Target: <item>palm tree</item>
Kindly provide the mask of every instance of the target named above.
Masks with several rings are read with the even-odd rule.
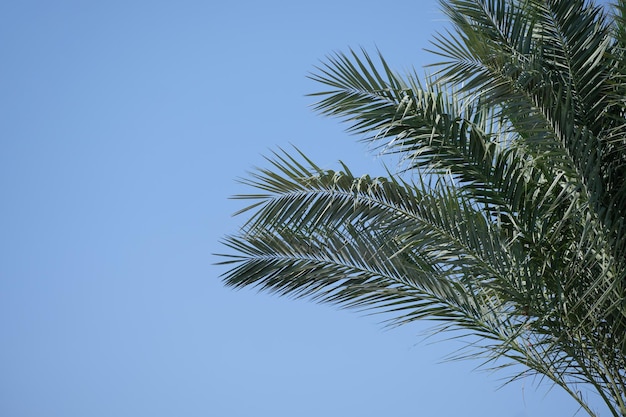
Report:
[[[231,252],[223,262],[231,267],[223,276],[226,285],[236,287],[253,286],[280,294],[391,313],[395,325],[422,319],[436,320],[436,330],[459,331],[472,337],[472,352],[483,354],[498,367],[517,362],[566,390],[591,416],[595,415],[578,385],[593,386],[614,416],[626,416],[626,1],[622,0],[610,12],[585,0],[441,0],[441,6],[452,22],[453,30],[435,36],[432,50],[439,58],[433,74],[421,82],[415,73],[399,77],[380,56],[374,60],[364,51],[332,55],[311,77],[326,86],[315,107],[324,114],[339,117],[350,123],[350,130],[389,153],[399,155],[405,162],[403,171],[382,177],[355,177],[345,165],[338,172],[322,169],[301,154],[274,153],[270,168],[256,171],[245,182],[257,191],[237,197],[252,201],[241,211],[250,217],[238,233],[223,240]]]

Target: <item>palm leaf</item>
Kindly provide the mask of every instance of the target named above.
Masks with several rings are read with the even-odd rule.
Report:
[[[233,251],[223,262],[232,268],[223,276],[226,284],[238,288],[251,286],[284,295],[384,312],[395,325],[426,318],[438,321],[440,330],[458,330],[481,337],[475,347],[489,360],[508,358],[521,363],[567,390],[590,415],[594,415],[577,387],[580,383],[593,385],[615,416],[626,414],[626,127],[623,97],[626,93],[626,43],[623,0],[610,21],[602,9],[584,1],[449,0],[441,3],[455,28],[435,38],[433,51],[441,58],[434,77],[401,76],[393,72],[379,53],[376,61],[364,51],[330,56],[311,77],[327,88],[316,95],[318,112],[346,120],[349,130],[384,150],[403,157],[407,168],[397,176],[355,178],[344,164],[341,171],[323,170],[302,154],[297,159],[282,151],[269,160],[270,168],[257,170],[242,182],[256,191],[235,197],[249,202],[241,211],[250,217],[238,234],[227,237],[223,243]],[[409,172],[417,181],[402,179]]]

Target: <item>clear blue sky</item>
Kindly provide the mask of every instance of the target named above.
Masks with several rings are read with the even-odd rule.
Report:
[[[457,342],[423,343],[420,326],[383,331],[379,318],[307,302],[283,299],[249,290],[236,292],[221,286],[215,253],[224,251],[218,240],[243,222],[230,214],[241,206],[227,197],[245,190],[234,181],[279,146],[296,145],[323,167],[336,168],[342,159],[357,173],[382,173],[381,162],[334,120],[322,118],[310,110],[311,99],[304,96],[320,88],[305,77],[326,54],[352,47],[379,48],[391,64],[400,71],[432,62],[434,58],[422,51],[431,35],[445,24],[434,0],[381,2],[365,0],[269,1],[19,1],[4,1],[0,6],[0,329],[0,415],[9,417],[252,416],[290,417],[473,416],[489,417],[572,416],[578,406],[556,388],[547,394],[547,384],[536,390],[530,377],[497,390],[508,373],[494,374],[472,370],[479,362],[440,362],[461,345]]]

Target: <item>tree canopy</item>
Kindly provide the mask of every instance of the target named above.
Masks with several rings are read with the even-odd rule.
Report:
[[[249,216],[239,232],[223,239],[230,251],[222,262],[232,267],[223,277],[225,284],[237,288],[250,286],[284,295],[391,313],[395,325],[423,319],[436,320],[439,330],[459,331],[479,338],[471,350],[501,364],[505,360],[521,364],[565,389],[590,415],[596,416],[577,385],[593,386],[614,416],[626,415],[626,0],[607,8],[582,0],[442,0],[440,5],[451,21],[452,30],[434,35],[431,51],[436,58],[428,76],[396,74],[380,54],[374,58],[364,50],[332,55],[310,76],[325,88],[314,95],[318,112],[345,120],[350,130],[385,152],[401,156],[404,169],[384,177],[354,176],[345,164],[339,171],[324,170],[300,153],[276,152],[269,160],[270,168],[258,170],[242,181],[256,191],[235,197],[250,202],[238,214]]]

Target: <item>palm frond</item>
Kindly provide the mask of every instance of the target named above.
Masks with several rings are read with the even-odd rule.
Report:
[[[235,254],[226,255],[225,284],[238,288],[251,286],[284,295],[383,312],[391,316],[391,324],[403,324],[422,319],[435,319],[443,330],[457,330],[480,336],[479,349],[490,360],[509,357],[564,388],[590,415],[594,414],[576,387],[580,383],[593,385],[615,416],[626,415],[626,154],[626,56],[625,3],[620,1],[612,18],[587,0],[448,0],[441,3],[455,28],[434,38],[434,51],[440,58],[435,75],[422,80],[414,73],[403,77],[393,72],[379,53],[375,61],[364,51],[332,55],[310,77],[327,89],[314,95],[318,112],[346,120],[350,130],[384,150],[404,157],[407,170],[387,177],[355,177],[344,164],[341,171],[323,170],[301,153],[297,159],[282,151],[269,160],[270,168],[257,170],[242,182],[256,191],[236,197],[249,203],[237,213],[249,216],[239,233],[223,241]],[[417,182],[402,179],[409,172]]]

